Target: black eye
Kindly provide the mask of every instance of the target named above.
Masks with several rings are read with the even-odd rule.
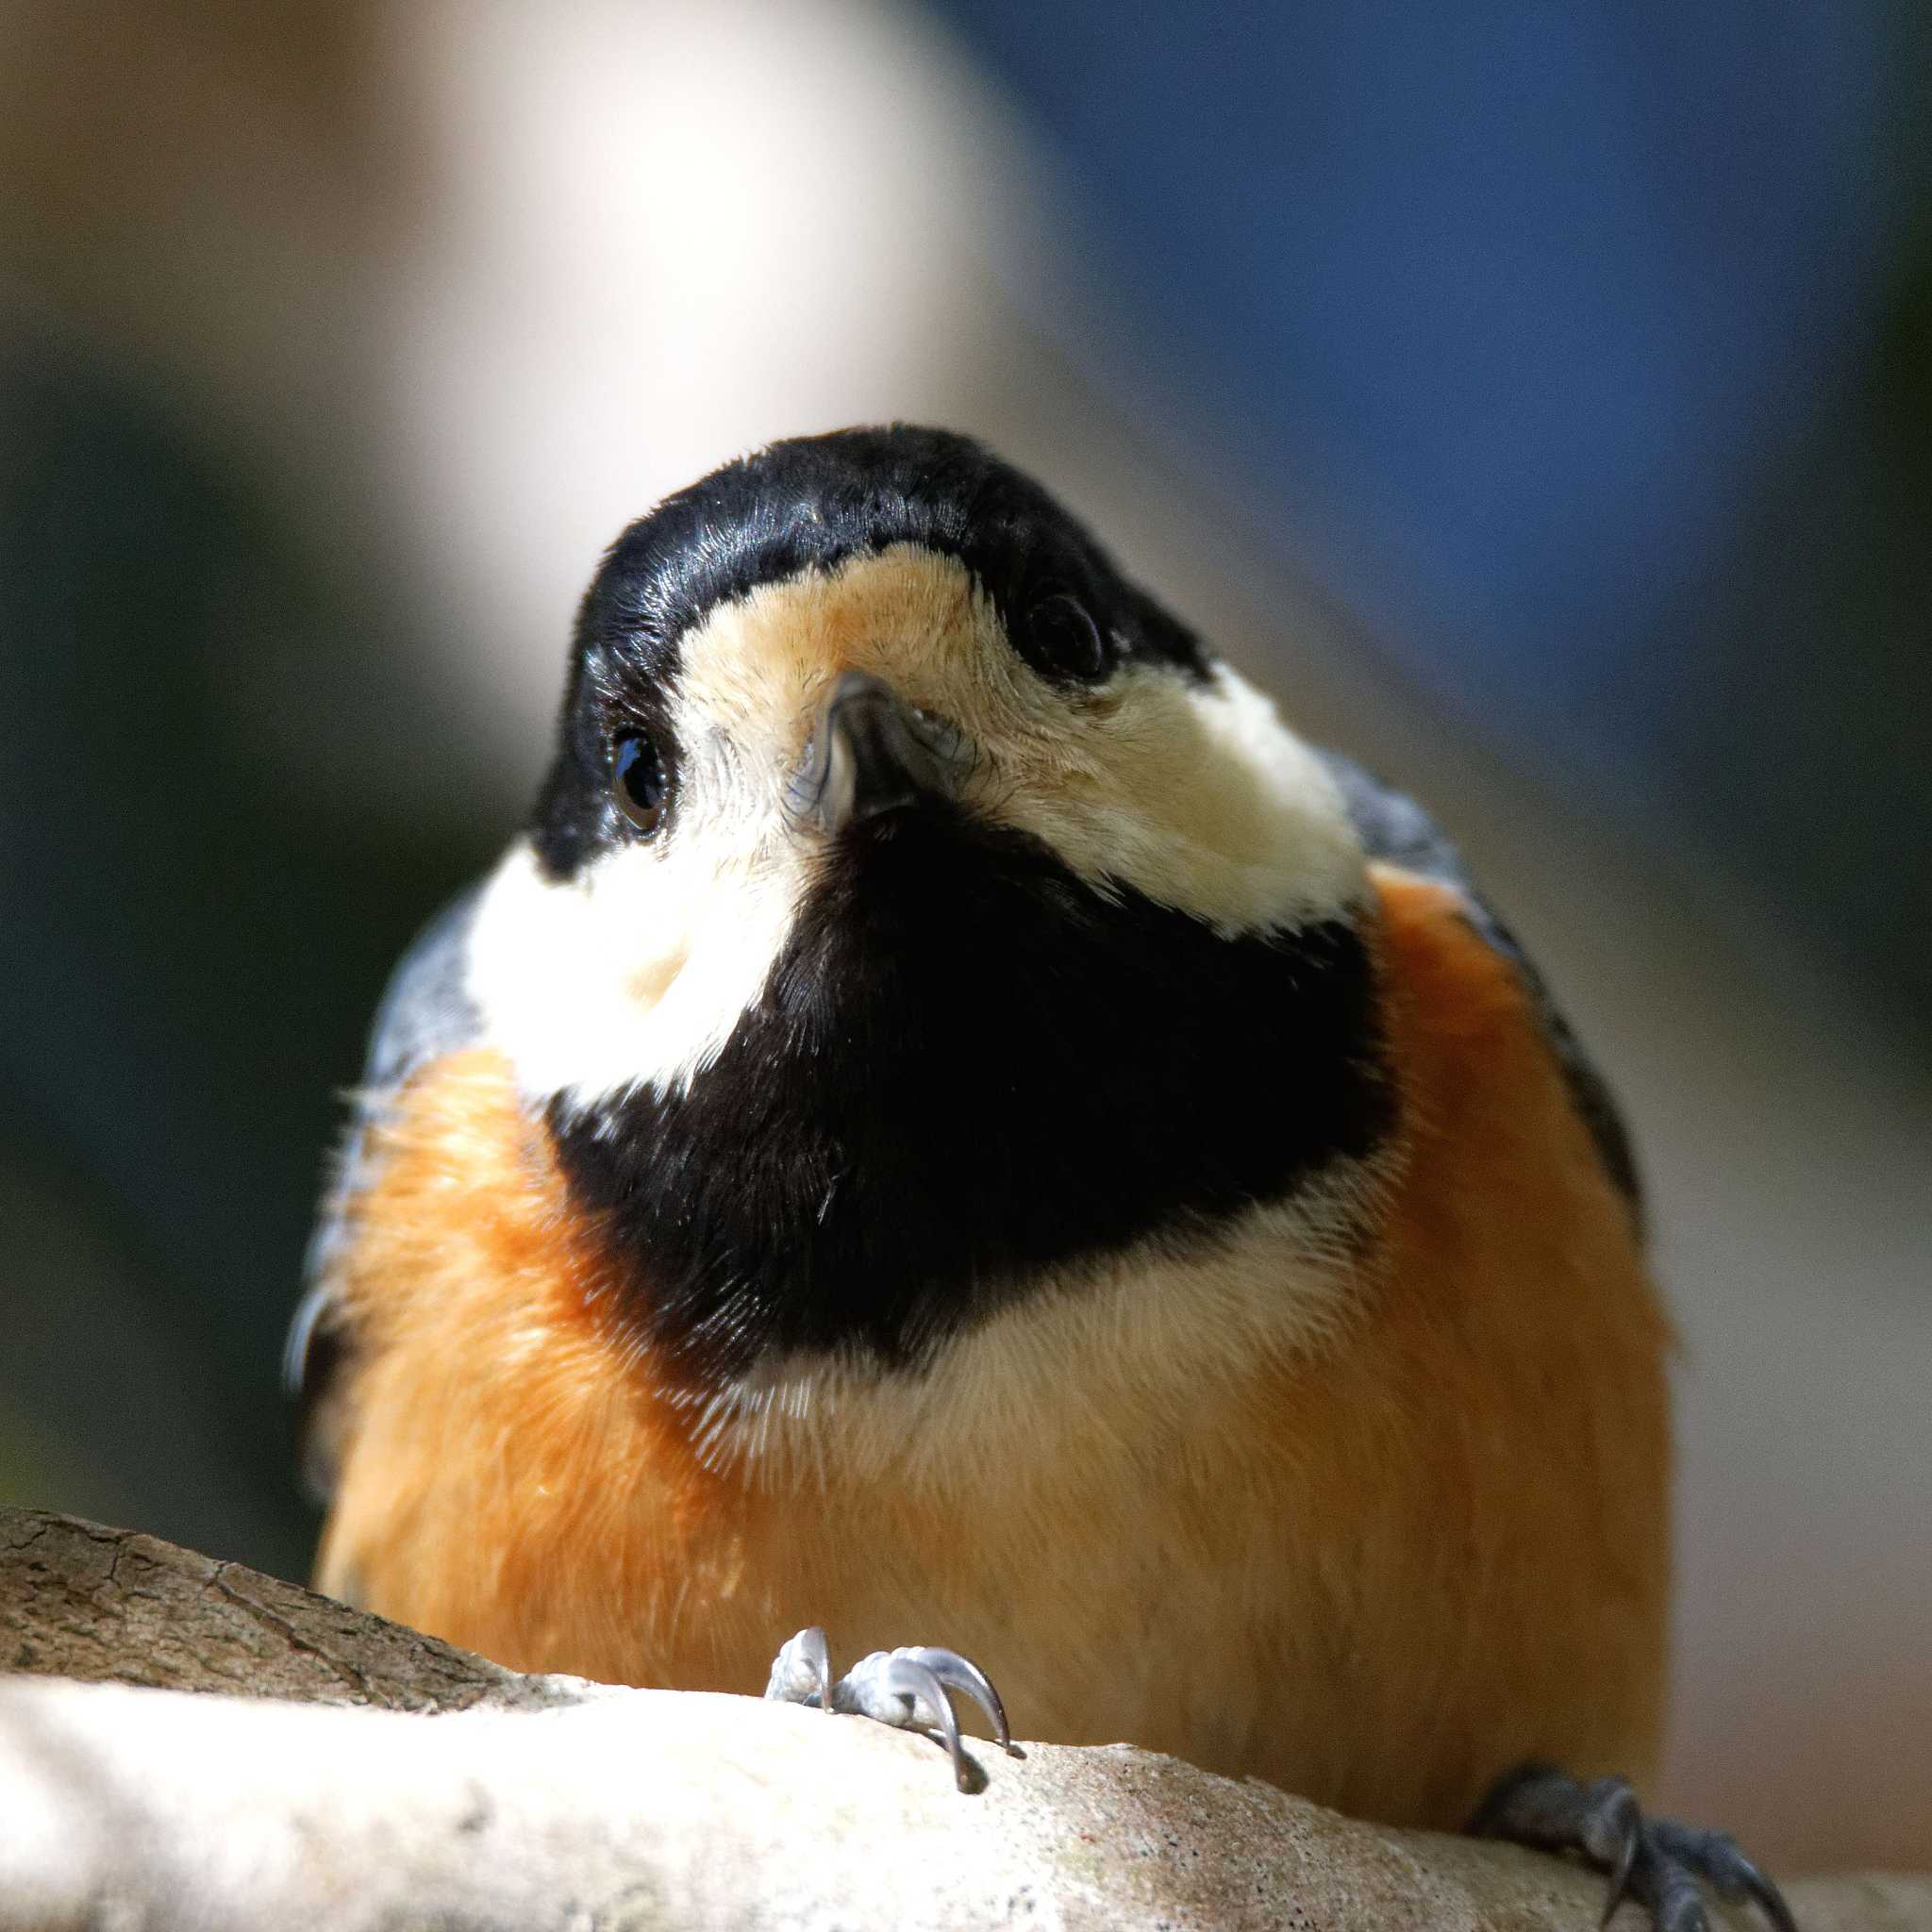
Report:
[[[612,768],[613,796],[620,810],[640,832],[647,836],[656,831],[662,818],[669,786],[664,764],[651,738],[641,732],[627,732],[614,740]]]
[[[1098,682],[1112,667],[1113,652],[1087,608],[1071,592],[1057,591],[1041,598],[1029,608],[1023,628],[1022,650],[1041,675],[1058,681]]]

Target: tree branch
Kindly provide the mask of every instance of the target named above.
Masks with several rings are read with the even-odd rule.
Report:
[[[962,1797],[931,1743],[870,1723],[743,1698],[609,1689],[563,1678],[524,1678],[429,1639],[264,1577],[139,1536],[31,1512],[0,1511],[0,1665],[56,1675],[0,1678],[0,1929],[135,1924],[158,1931],[255,1927],[616,1928],[723,1924],[974,1927],[1020,1922],[1069,1926],[1472,1927],[1578,1932],[1596,1924],[1601,1882],[1560,1861],[1491,1844],[1358,1824],[1268,1787],[1223,1779],[1142,1751],[1028,1745],[1020,1760],[975,1744],[985,1789]],[[1932,1932],[1932,1880],[1816,1880],[1791,1889],[1807,1932]]]
[[[307,1702],[345,1703],[418,1712],[460,1710],[486,1701],[515,1708],[539,1708],[575,1700],[577,1679],[523,1676],[447,1643],[231,1562],[219,1561],[149,1536],[43,1511],[0,1508],[0,1670],[192,1691],[223,1691]]]

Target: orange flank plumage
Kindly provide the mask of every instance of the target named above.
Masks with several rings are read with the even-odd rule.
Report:
[[[358,1338],[341,1470],[317,1567],[321,1587],[523,1668],[562,1668],[611,1679],[636,1674],[641,1627],[681,1591],[700,1599],[732,1589],[738,1531],[730,1488],[706,1474],[638,1363],[627,1360],[608,1316],[607,1265],[591,1231],[573,1215],[539,1123],[520,1110],[506,1063],[486,1050],[446,1057],[417,1078],[381,1139],[382,1177],[358,1212],[354,1247],[340,1283],[341,1315]]]
[[[445,1058],[419,1074],[376,1138],[377,1178],[360,1199],[337,1295],[356,1349],[341,1477],[320,1565],[322,1586],[514,1665],[642,1683],[757,1692],[776,1646],[803,1624],[824,1623],[839,1657],[901,1642],[943,1642],[977,1658],[1000,1687],[1020,1735],[1076,1741],[1135,1740],[1225,1772],[1257,1774],[1361,1816],[1455,1827],[1491,1779],[1524,1757],[1641,1775],[1653,1760],[1662,1696],[1668,1557],[1667,1326],[1647,1278],[1628,1205],[1609,1183],[1512,969],[1466,925],[1451,892],[1378,868],[1377,968],[1404,1121],[1374,1193],[1372,1240],[1344,1272],[1332,1317],[1196,1388],[1103,1375],[1097,1355],[1049,1365],[1068,1407],[1059,1419],[1009,1407],[918,1453],[840,1456],[835,1388],[808,1455],[706,1457],[693,1411],[669,1397],[619,1319],[596,1229],[573,1216],[541,1124],[520,1110],[507,1064],[484,1051]],[[933,1396],[915,1382],[900,1401],[908,1431]],[[1140,1266],[1154,1298],[1171,1263],[1150,1254]],[[1024,1305],[998,1319],[1024,1333]]]

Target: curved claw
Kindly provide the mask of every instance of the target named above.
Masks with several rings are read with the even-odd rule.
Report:
[[[816,1704],[828,1713],[833,1710],[832,1685],[828,1643],[824,1630],[817,1625],[801,1630],[782,1646],[773,1664],[765,1693],[766,1700]]]
[[[765,1694],[768,1699],[820,1706],[826,1710],[865,1716],[896,1727],[937,1732],[946,1746],[959,1789],[968,1793],[979,1788],[979,1767],[962,1749],[958,1720],[950,1693],[955,1690],[974,1699],[992,1724],[1000,1748],[1017,1757],[1002,1700],[985,1673],[962,1654],[939,1646],[911,1646],[870,1653],[836,1682],[832,1680],[826,1637],[822,1627],[802,1629],[781,1648],[772,1667]]]
[[[1633,1790],[1622,1780],[1603,1780],[1601,1806],[1593,1819],[1591,1835],[1599,1840],[1592,1847],[1608,1864],[1608,1890],[1599,1927],[1607,1927],[1628,1891],[1635,1865],[1642,1841],[1642,1816]],[[1601,1834],[1615,1833],[1617,1842],[1612,1853],[1602,1845]]]
[[[1013,1749],[1010,1731],[1003,1704],[993,1685],[980,1668],[959,1653],[944,1647],[920,1646],[893,1654],[924,1665],[941,1684],[974,1698],[993,1726],[996,1743],[1010,1755]]]
[[[1795,1921],[1778,1887],[1752,1860],[1739,1853],[1740,1876],[1739,1889],[1740,1893],[1754,1901],[1778,1932],[1798,1932]]]
[[[935,1724],[941,1733],[953,1763],[958,1788],[963,1791],[971,1790],[957,1718],[941,1677],[932,1667],[912,1655],[894,1653],[887,1659],[880,1675],[879,1689],[885,1693],[908,1699],[915,1718],[922,1705],[932,1713]]]
[[[1627,1893],[1639,1844],[1638,1835],[1633,1831],[1608,1877],[1605,1905],[1599,1920],[1600,1932],[1608,1926]]]
[[[1468,1829],[1479,1836],[1497,1837],[1541,1849],[1578,1853],[1609,1877],[1604,1924],[1626,1897],[1647,1909],[1656,1932],[1708,1932],[1709,1921],[1698,1881],[1707,1881],[1724,1899],[1755,1903],[1777,1932],[1796,1932],[1796,1925],[1777,1886],[1745,1857],[1728,1834],[1691,1827],[1669,1819],[1645,1819],[1631,1786],[1622,1778],[1603,1777],[1585,1784],[1541,1764],[1530,1764],[1502,1779],[1480,1806]]]
[[[1699,1869],[1722,1897],[1730,1902],[1748,1901],[1756,1905],[1777,1932],[1797,1932],[1795,1922],[1779,1889],[1741,1849],[1727,1832],[1693,1830],[1667,1819],[1655,1822],[1652,1830],[1661,1847]]]

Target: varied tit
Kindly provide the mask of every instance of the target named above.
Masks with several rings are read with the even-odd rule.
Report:
[[[309,1401],[309,1459],[331,1491],[320,1586],[519,1668],[669,1687],[745,1690],[766,1674],[775,1635],[809,1624],[875,1657],[834,1690],[812,1634],[785,1647],[778,1691],[937,1724],[947,1683],[988,1694],[960,1656],[887,1648],[929,1634],[977,1658],[1041,1739],[1135,1742],[1391,1823],[1480,1829],[1581,1851],[1675,1926],[1698,1922],[1697,1874],[1788,1921],[1776,1894],[1724,1839],[1641,1817],[1627,1784],[1653,1765],[1664,1687],[1671,1336],[1646,1268],[1631,1153],[1608,1096],[1526,961],[1424,814],[1345,760],[1311,748],[1038,486],[960,436],[895,426],[778,442],[670,497],[618,539],[580,606],[556,756],[525,832],[402,962],[384,1005],[291,1351]]]

